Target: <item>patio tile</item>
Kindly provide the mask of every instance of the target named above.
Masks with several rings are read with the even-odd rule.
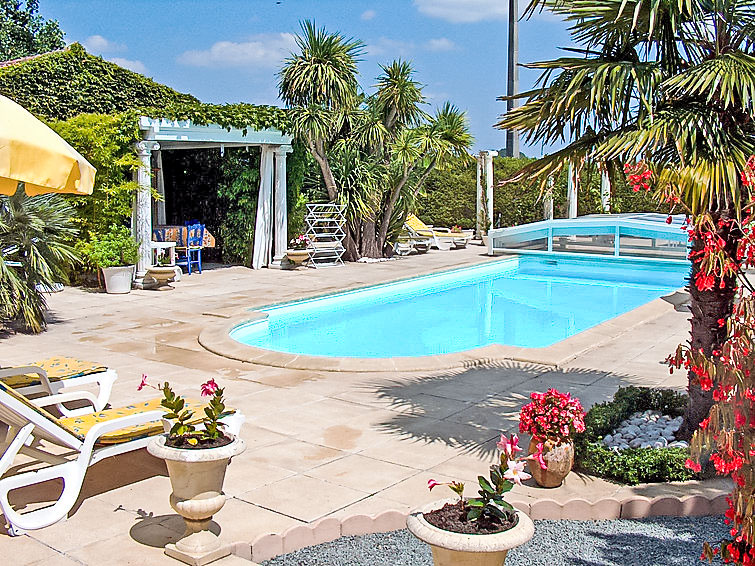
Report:
[[[243,453],[233,459],[227,470],[223,488],[224,494],[231,497],[286,478],[296,474],[292,471],[260,461],[255,457],[247,457]]]
[[[368,493],[345,487],[307,476],[297,475],[240,495],[238,499],[269,509],[274,509],[278,512],[302,521],[311,522],[322,517],[367,497]]]
[[[327,447],[291,439],[287,440],[252,451],[247,450],[245,458],[252,458],[261,463],[271,465],[295,472],[302,472],[345,456],[345,452]]]
[[[365,457],[360,455],[351,455],[310,470],[305,475],[343,486],[369,493],[375,493],[417,473],[415,469]]]
[[[376,515],[383,512],[394,510],[402,512],[410,512],[413,508],[409,505],[404,504],[381,497],[378,495],[373,495],[346,507],[332,514],[332,516],[342,519],[356,515],[368,515],[366,516]]]
[[[3,532],[0,536],[0,547],[7,549],[3,554],[7,559],[12,544],[13,564],[19,566],[24,566],[37,563],[45,563],[59,555],[53,548],[27,535],[23,535],[18,537],[11,537]]]

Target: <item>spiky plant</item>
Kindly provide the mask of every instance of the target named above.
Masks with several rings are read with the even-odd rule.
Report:
[[[0,304],[2,323],[18,322],[30,332],[40,332],[46,325],[44,314],[46,303],[43,290],[67,280],[66,271],[80,259],[70,244],[78,233],[72,221],[73,210],[61,196],[52,194],[28,197],[21,188],[14,196],[0,196]]]
[[[527,101],[503,117],[497,127],[518,129],[529,143],[548,144],[568,141],[566,147],[528,165],[513,178],[546,177],[557,174],[570,163],[588,159],[608,162],[616,172],[621,164],[644,159],[653,172],[660,195],[674,193],[693,216],[707,215],[730,250],[734,250],[741,235],[729,220],[740,220],[747,192],[738,175],[755,149],[755,2],[741,0],[532,0],[527,13],[546,8],[566,20],[578,48],[572,50],[576,55],[527,65],[543,71],[537,86],[519,96]],[[713,290],[690,285],[692,316],[691,346],[708,354],[720,348],[726,332],[716,322],[730,315],[737,283],[731,276]],[[713,398],[699,387],[695,376],[689,375],[689,400],[684,429],[689,436],[709,411]],[[693,238],[693,250],[705,247],[702,238]],[[700,264],[692,264],[691,281],[695,281]]]

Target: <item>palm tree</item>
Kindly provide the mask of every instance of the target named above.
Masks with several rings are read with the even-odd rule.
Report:
[[[329,33],[323,28],[317,28],[313,21],[304,21],[301,25],[302,35],[295,37],[299,52],[287,58],[279,74],[279,91],[281,98],[291,109],[294,133],[306,142],[308,148],[321,169],[329,200],[335,201],[338,193],[328,157],[329,146],[336,140],[344,123],[345,115],[352,111],[358,104],[357,62],[365,47],[361,41],[345,37],[339,33]]]
[[[543,71],[536,87],[517,96],[527,101],[503,117],[497,126],[503,129],[517,128],[529,143],[555,144],[571,138],[567,146],[524,167],[513,179],[537,176],[543,181],[563,169],[570,160],[596,159],[616,165],[644,158],[654,171],[660,194],[671,187],[693,216],[708,214],[719,236],[726,242],[726,251],[732,255],[741,236],[736,222],[741,216],[746,190],[739,177],[749,155],[755,152],[755,2],[739,0],[532,0],[527,15],[545,7],[569,21],[572,38],[580,47],[576,55],[527,65]],[[690,283],[692,322],[690,346],[709,355],[721,346],[727,331],[717,322],[731,313],[737,283],[735,277],[725,277],[721,288],[703,290]],[[694,374],[689,375],[689,404],[685,416],[684,432],[689,436],[710,410],[712,396],[701,389]],[[704,243],[699,232],[692,244],[695,251],[703,248]],[[693,262],[690,281],[695,282],[700,265]]]
[[[54,194],[28,197],[21,188],[16,194],[10,197],[0,197],[0,321],[9,322],[20,320],[25,328],[33,332],[40,332],[45,326],[44,312],[46,303],[42,290],[67,280],[66,271],[80,259],[69,243],[75,238],[77,231],[72,220],[74,213],[63,197]]]

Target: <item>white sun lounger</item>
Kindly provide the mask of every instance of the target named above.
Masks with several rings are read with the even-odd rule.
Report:
[[[44,528],[65,518],[78,499],[85,475],[90,466],[105,458],[140,449],[146,446],[151,437],[165,432],[161,418],[165,411],[160,409],[160,398],[76,417],[57,418],[46,411],[44,407],[75,400],[86,400],[93,402],[94,396],[86,391],[73,391],[31,400],[0,382],[0,421],[10,425],[0,460],[0,505],[11,535],[19,535],[25,531]],[[53,505],[23,513],[17,511],[10,505],[9,492],[23,487],[36,485],[57,478],[62,478],[64,485],[61,495]],[[39,469],[3,476],[10,468],[19,452],[51,465]],[[222,420],[228,432],[237,436],[245,417],[237,411]],[[69,459],[43,450],[46,442],[73,450],[75,455]],[[187,407],[194,409],[196,419],[201,421],[203,401],[187,401]]]

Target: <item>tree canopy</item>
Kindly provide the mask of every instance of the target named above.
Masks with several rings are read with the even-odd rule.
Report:
[[[0,61],[6,61],[60,49],[64,47],[64,34],[56,20],[47,20],[38,14],[39,4],[38,0],[28,0],[24,3],[19,0],[0,0]]]

